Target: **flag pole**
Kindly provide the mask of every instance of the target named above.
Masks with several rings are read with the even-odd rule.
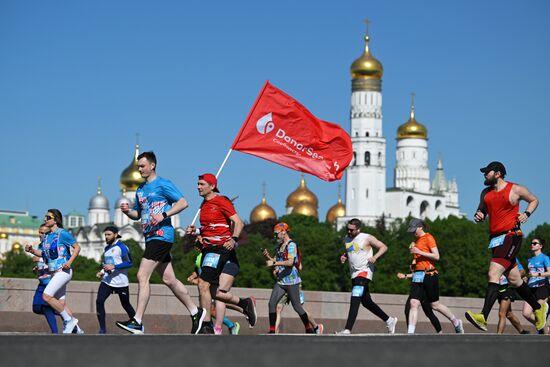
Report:
[[[226,156],[218,170],[216,174],[216,178],[218,178],[225,165],[231,154],[233,150],[231,147],[226,155]],[[192,227],[195,223],[200,212],[200,208],[199,208],[196,213],[191,224]]]

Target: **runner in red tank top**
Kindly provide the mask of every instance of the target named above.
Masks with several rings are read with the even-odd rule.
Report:
[[[489,247],[493,253],[488,273],[488,285],[483,308],[481,313],[466,312],[465,316],[474,326],[483,331],[487,331],[487,320],[490,312],[498,297],[499,279],[504,274],[508,279],[511,286],[515,288],[519,295],[535,310],[536,324],[537,329],[543,329],[545,325],[548,305],[541,307],[531,293],[528,286],[522,279],[516,264],[516,257],[522,243],[522,233],[519,227],[521,223],[525,223],[538,206],[538,199],[524,186],[505,181],[506,170],[503,164],[499,162],[491,162],[485,167],[480,169],[485,178],[484,184],[488,187],[482,191],[478,208],[474,216],[475,222],[480,222],[489,217],[490,237]],[[522,200],[528,203],[526,210],[519,214],[519,204]]]
[[[203,326],[199,334],[214,334],[216,330],[220,330],[225,314],[225,304],[232,305],[231,308],[244,314],[252,328],[256,322],[255,298],[240,298],[230,293],[235,277],[239,271],[239,265],[236,253],[237,241],[244,225],[234,208],[232,203],[227,197],[219,195],[218,183],[215,175],[208,173],[199,176],[197,186],[199,194],[204,200],[201,206],[200,220],[201,224],[200,239],[202,246],[202,260],[200,266],[200,273],[198,284],[201,305],[206,309]],[[211,321],[211,308],[212,298],[216,299],[216,329]],[[196,230],[194,226],[189,226],[186,231],[186,235],[194,235]]]

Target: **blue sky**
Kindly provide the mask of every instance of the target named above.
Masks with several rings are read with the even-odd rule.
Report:
[[[462,211],[471,216],[477,204],[483,180],[478,168],[495,159],[506,163],[509,180],[527,185],[542,201],[538,211],[531,218],[526,230],[549,220],[548,159],[550,60],[550,4],[547,0],[509,1],[278,1],[198,2],[168,1],[0,1],[0,152],[4,158],[0,188],[0,208],[42,214],[49,207],[86,212],[89,198],[95,194],[98,175],[103,178],[103,190],[112,207],[119,196],[118,178],[132,157],[137,132],[143,149],[157,152],[159,174],[174,181],[192,205],[182,214],[182,225],[190,221],[200,201],[195,189],[197,174],[217,170],[266,78],[301,102],[319,118],[340,124],[349,132],[350,84],[349,66],[362,52],[366,16],[370,19],[371,52],[384,64],[383,91],[383,129],[387,142],[387,184],[393,184],[396,128],[408,119],[411,90],[416,92],[416,118],[429,128],[430,167],[434,172],[438,156],[442,158],[447,178],[457,177]],[[287,195],[299,185],[299,173],[235,151],[220,178],[220,189],[229,196],[238,196],[237,209],[246,220],[252,208],[261,201],[262,182],[267,182],[267,200],[281,216]],[[338,185],[307,176],[308,186],[319,196],[321,218],[336,201]]]

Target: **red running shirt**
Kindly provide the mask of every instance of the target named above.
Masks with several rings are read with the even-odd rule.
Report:
[[[216,195],[213,199],[203,201],[200,214],[201,234],[203,240],[203,244],[205,247],[212,246],[218,246],[222,245],[231,238],[230,217],[236,214],[236,212],[232,203],[226,196]]]
[[[510,202],[510,192],[514,184],[509,181],[506,186],[500,191],[493,190],[488,192],[484,197],[484,201],[487,207],[489,218],[490,235],[493,235],[505,232],[512,229],[516,226],[517,217],[519,210],[519,202],[513,206]]]

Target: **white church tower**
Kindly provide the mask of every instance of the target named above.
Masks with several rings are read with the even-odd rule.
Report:
[[[350,69],[352,80],[351,113],[351,127],[350,132],[353,150],[353,161],[347,169],[346,188],[346,217],[338,220],[339,223],[350,218],[356,217],[362,220],[365,224],[374,225],[375,222],[385,210],[386,170],[386,142],[382,132],[382,95],[381,90],[383,70],[382,64],[372,56],[369,48],[368,23],[367,21],[367,33],[365,37],[365,47],[363,55],[353,62]]]
[[[413,91],[410,115],[409,120],[400,126],[397,131],[396,165],[394,179],[394,187],[421,193],[430,193],[430,171],[428,165],[428,143],[427,127],[415,120],[414,92]]]

